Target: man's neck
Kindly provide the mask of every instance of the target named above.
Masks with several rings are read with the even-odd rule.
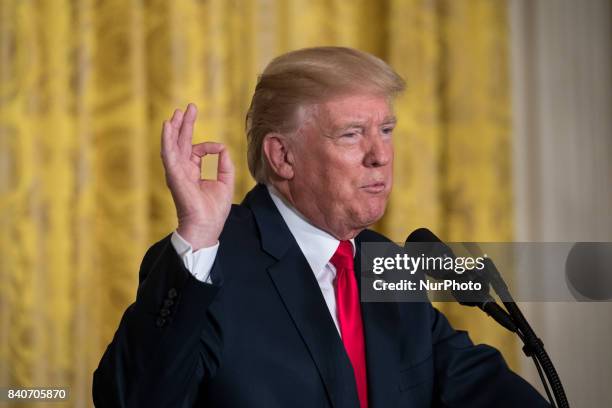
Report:
[[[337,231],[333,229],[328,225],[325,225],[317,222],[303,212],[293,198],[291,193],[291,189],[286,186],[288,185],[277,185],[271,182],[265,184],[266,185],[270,193],[282,200],[284,204],[297,214],[306,222],[316,228],[332,236],[338,240],[352,240],[362,231],[360,230],[343,229],[342,231]]]

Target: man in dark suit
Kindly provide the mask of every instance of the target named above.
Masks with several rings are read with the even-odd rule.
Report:
[[[248,165],[258,184],[239,205],[231,206],[234,170],[225,146],[213,142],[191,145],[196,109],[192,104],[163,124],[162,153],[167,182],[177,208],[178,230],[151,247],[142,261],[136,300],[127,310],[94,375],[93,396],[96,406],[139,407],[381,407],[480,407],[549,406],[539,394],[508,368],[497,350],[484,345],[473,346],[466,333],[453,330],[443,315],[427,303],[360,303],[358,294],[361,242],[388,242],[385,237],[366,229],[383,215],[392,183],[394,118],[391,99],[405,87],[402,80],[386,63],[370,55],[348,48],[322,47],[288,52],[272,61],[259,79],[247,117]],[[200,180],[201,156],[219,153],[218,180]]]

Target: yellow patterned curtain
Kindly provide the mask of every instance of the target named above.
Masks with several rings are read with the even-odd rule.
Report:
[[[353,0],[81,0],[5,0],[0,2],[0,386],[69,386],[71,390],[70,402],[56,406],[90,407],[91,376],[124,311],[135,296],[138,266],[146,248],[176,227],[174,211],[164,180],[159,154],[159,126],[175,107],[194,101],[200,108],[196,142],[209,139],[228,143],[238,168],[236,201],[253,185],[246,166],[244,116],[257,75],[273,56],[292,49],[316,45],[346,45],[374,53],[391,63],[408,82],[408,92],[395,103],[399,123],[396,139],[396,183],[388,213],[377,228],[399,242],[417,226],[427,226],[449,240],[511,240],[512,234],[506,8],[505,1],[473,0]],[[477,312],[445,304],[441,306],[457,327],[470,329],[473,339],[495,344],[514,363],[514,345],[509,337]]]

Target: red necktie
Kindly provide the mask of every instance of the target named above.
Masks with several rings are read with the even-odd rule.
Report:
[[[365,346],[358,288],[354,272],[353,249],[350,241],[340,241],[338,248],[330,261],[336,269],[335,290],[337,309],[337,314],[343,343],[353,367],[359,400],[361,408],[367,408],[368,406],[365,352]]]

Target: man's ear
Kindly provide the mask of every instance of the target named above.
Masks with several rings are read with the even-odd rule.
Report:
[[[294,160],[293,153],[290,148],[287,138],[279,133],[269,133],[264,138],[262,147],[270,167],[276,175],[283,179],[288,180],[292,179],[294,175]]]

